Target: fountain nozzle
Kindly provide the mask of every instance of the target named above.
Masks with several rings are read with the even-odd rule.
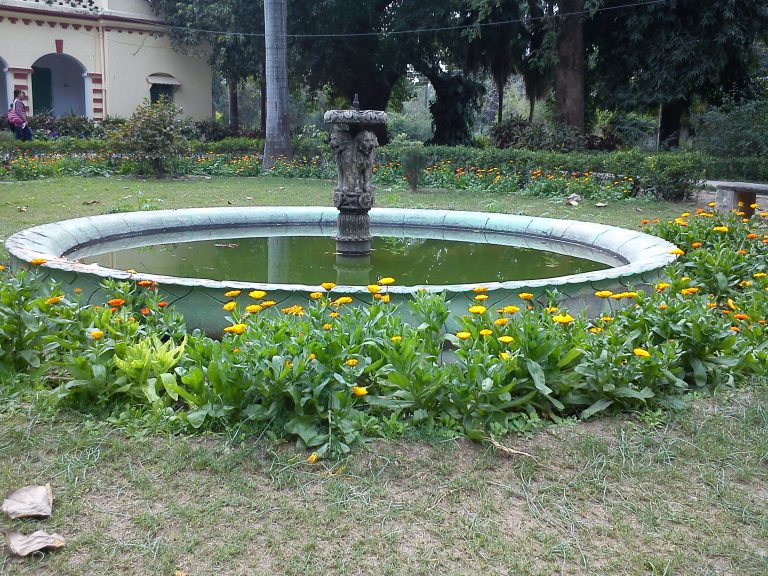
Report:
[[[352,103],[352,107],[355,111],[359,111],[359,104],[358,95],[359,94],[355,93],[354,99]]]

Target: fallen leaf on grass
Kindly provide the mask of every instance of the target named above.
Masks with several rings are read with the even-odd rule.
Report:
[[[601,208],[607,207],[607,203],[599,202],[595,204],[596,207]]]
[[[97,200],[90,200],[89,201],[85,201],[84,200],[83,205],[93,205],[101,203]]]
[[[25,212],[28,210],[27,206],[18,206],[17,209],[17,211],[21,212]]]
[[[579,202],[578,202],[574,200],[571,200],[566,203],[572,206],[577,207],[579,206]]]
[[[11,519],[24,518],[46,518],[51,516],[52,504],[53,499],[50,484],[43,486],[29,486],[18,489],[8,494],[3,503],[2,509]]]
[[[37,531],[27,536],[12,531],[4,530],[3,533],[6,539],[6,543],[12,554],[20,556],[27,556],[32,553],[48,549],[57,549],[63,547],[65,544],[63,537],[57,533],[49,534],[43,531]]]
[[[239,244],[235,243],[218,243],[213,245],[216,247],[229,248],[235,248],[239,247]]]
[[[174,572],[174,576],[188,576],[188,573],[182,570],[177,570]]]

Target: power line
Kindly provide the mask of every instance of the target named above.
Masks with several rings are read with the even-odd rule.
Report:
[[[564,17],[631,8],[641,6],[647,6],[665,3],[672,0],[647,0],[627,4],[570,12],[562,12],[554,14],[517,19],[473,24],[442,27],[386,31],[378,31],[355,33],[323,34],[287,34],[283,37],[296,39],[364,37],[415,34],[451,31],[458,31],[483,27],[500,26],[547,19]],[[244,37],[265,37],[264,33],[252,33],[199,29],[182,26],[175,26],[161,23],[160,27],[187,32],[203,34]]]

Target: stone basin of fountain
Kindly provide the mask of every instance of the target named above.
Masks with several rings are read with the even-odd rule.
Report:
[[[308,293],[318,290],[318,284],[258,282],[181,277],[164,274],[162,270],[138,270],[135,274],[103,265],[82,263],[80,257],[111,251],[125,245],[154,245],[185,240],[215,239],[225,245],[228,239],[248,236],[248,229],[273,238],[292,236],[334,236],[338,212],[334,208],[308,207],[263,207],[259,208],[209,208],[136,212],[87,217],[45,224],[16,233],[5,244],[16,265],[29,268],[31,261],[38,258],[47,260],[38,270],[68,288],[81,287],[86,302],[104,303],[101,282],[107,278],[156,281],[171,303],[184,315],[189,328],[199,328],[215,336],[226,325],[221,308],[227,289],[264,290],[282,307],[308,303]],[[393,306],[404,301],[417,291],[444,292],[454,314],[464,314],[476,294],[471,290],[479,284],[487,287],[489,309],[510,304],[520,305],[519,292],[531,292],[540,298],[547,290],[557,289],[565,299],[562,305],[573,311],[585,310],[597,315],[607,303],[594,297],[595,290],[621,291],[654,283],[675,257],[669,253],[675,246],[663,240],[640,232],[585,222],[500,214],[434,210],[371,209],[370,224],[376,236],[392,232],[416,238],[435,238],[464,242],[506,244],[550,252],[573,254],[609,266],[601,270],[544,278],[498,281],[481,278],[465,283],[394,285],[389,287]],[[351,295],[358,303],[369,303],[368,276],[356,283],[354,267],[366,266],[366,258],[376,259],[375,250],[372,256],[356,259],[351,271],[339,260],[336,278],[325,278],[338,284],[333,293]],[[286,261],[278,252],[274,256],[276,264]],[[408,318],[407,306],[400,306],[401,313]]]

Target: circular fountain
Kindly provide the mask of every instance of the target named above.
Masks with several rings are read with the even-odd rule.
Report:
[[[37,259],[45,260],[39,271],[71,288],[81,288],[86,301],[103,304],[104,296],[99,284],[106,278],[154,281],[184,315],[188,325],[216,335],[225,325],[221,309],[227,289],[265,290],[281,307],[309,303],[308,294],[319,289],[317,283],[256,282],[173,276],[154,269],[131,271],[113,267],[107,259],[103,264],[85,263],[81,258],[130,246],[151,247],[187,240],[207,240],[226,247],[231,239],[251,235],[264,235],[269,237],[268,271],[279,279],[279,269],[291,260],[281,253],[280,239],[292,236],[333,236],[336,230],[337,210],[329,208],[266,207],[260,208],[208,208],[121,213],[73,219],[42,225],[16,233],[5,244],[16,265],[28,267]],[[444,292],[453,312],[463,315],[475,296],[472,289],[479,285],[487,286],[488,308],[520,303],[519,292],[531,292],[540,298],[547,290],[558,289],[570,309],[599,313],[606,302],[593,297],[596,290],[619,291],[654,283],[664,267],[674,259],[669,242],[642,233],[593,223],[502,214],[433,210],[374,209],[369,212],[373,234],[406,234],[411,238],[437,238],[458,242],[489,243],[519,246],[540,251],[541,257],[550,252],[575,254],[610,266],[602,270],[534,279],[497,281],[491,278],[479,278],[470,283],[392,285],[389,289],[393,304],[406,301],[415,291]],[[361,303],[371,302],[366,285],[371,278],[357,267],[343,263],[335,268],[336,276],[324,279],[338,284],[333,293],[349,295]],[[232,268],[249,266],[247,261],[236,260]],[[400,307],[407,317],[407,306]]]
[[[122,213],[73,219],[42,225],[16,233],[5,244],[16,266],[28,267],[39,261],[39,270],[67,287],[81,289],[86,302],[103,303],[105,295],[100,285],[105,278],[156,281],[171,303],[183,314],[189,328],[200,328],[212,335],[219,334],[226,323],[221,311],[227,289],[264,290],[281,307],[308,303],[308,293],[318,290],[319,280],[308,281],[305,274],[296,281],[286,281],[285,269],[291,265],[292,257],[285,249],[287,239],[300,236],[307,249],[330,237],[335,240],[332,265],[323,272],[322,282],[336,282],[335,294],[349,295],[363,304],[372,300],[367,285],[376,281],[375,275],[394,275],[390,270],[376,270],[372,236],[450,242],[439,250],[443,255],[462,243],[528,250],[522,258],[552,261],[552,255],[577,256],[598,265],[585,272],[579,267],[564,274],[556,267],[546,275],[519,277],[510,272],[509,260],[518,256],[501,256],[490,265],[494,272],[457,280],[462,263],[447,264],[446,276],[439,280],[409,274],[412,269],[425,268],[424,259],[406,264],[398,284],[388,288],[393,305],[405,302],[418,290],[443,293],[454,315],[464,314],[474,298],[473,287],[486,286],[488,308],[522,303],[519,294],[527,291],[539,297],[556,288],[567,308],[598,314],[607,303],[593,296],[596,290],[619,291],[654,283],[665,266],[674,260],[671,243],[642,233],[599,224],[514,215],[438,210],[375,209],[371,176],[377,140],[370,127],[387,122],[384,112],[357,109],[356,100],[352,110],[335,110],[325,113],[325,121],[334,125],[330,143],[336,155],[338,179],[332,196],[335,209],[316,207],[209,208]],[[237,253],[226,261],[230,264],[216,274],[204,268],[192,274],[168,272],[158,265],[122,259],[117,251],[130,248],[141,252],[188,241],[207,242],[216,249],[234,248],[247,237],[265,237],[267,245],[260,256]],[[266,266],[265,276],[254,279],[240,276],[241,271],[256,266],[257,262]],[[205,250],[193,246],[191,259],[200,259]],[[408,318],[408,306],[400,306],[400,313]]]

